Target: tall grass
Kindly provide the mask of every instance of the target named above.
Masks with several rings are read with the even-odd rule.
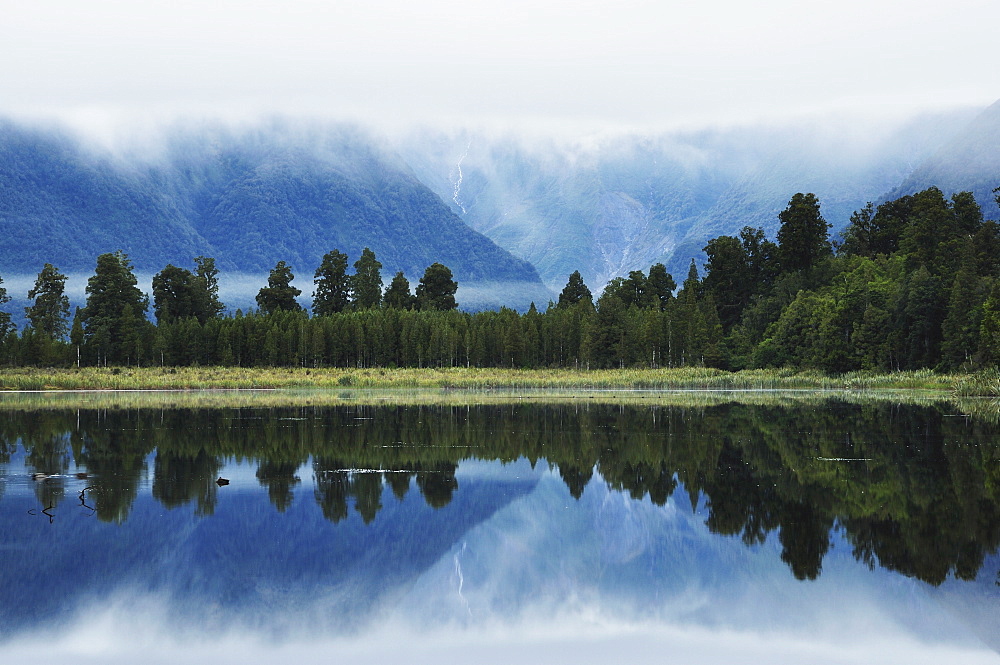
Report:
[[[959,397],[985,397],[1000,398],[1000,370],[993,368],[962,377],[955,382],[953,390],[955,395]]]
[[[855,391],[901,389],[974,391],[980,389],[971,377],[964,378],[921,371],[884,374],[853,373],[834,378],[817,372],[785,369],[749,370],[734,372],[705,368],[595,370],[550,369],[537,370],[458,368],[422,369],[391,369],[385,368],[339,369],[194,367],[178,368],[137,368],[7,369],[0,371],[0,390],[32,391],[51,390],[169,390],[319,388],[333,389],[352,388],[430,388],[479,390],[512,389],[665,390],[843,390]]]

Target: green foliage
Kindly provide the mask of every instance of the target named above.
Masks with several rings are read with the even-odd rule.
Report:
[[[347,272],[348,256],[338,250],[332,250],[324,255],[321,264],[317,269],[314,276],[315,289],[312,298],[312,313],[317,316],[325,316],[343,311],[348,307],[350,300],[350,288]]]
[[[737,323],[747,305],[756,282],[750,272],[750,259],[742,242],[737,238],[729,236],[722,236],[709,241],[704,250],[707,256],[706,268],[707,272],[704,282],[705,291],[712,295],[718,309],[718,314],[724,330],[728,331]]]
[[[575,305],[583,301],[593,302],[591,290],[585,284],[579,271],[577,270],[570,275],[566,285],[559,295],[558,306],[570,306]]]
[[[788,205],[779,215],[780,227],[777,235],[778,245],[778,257],[782,271],[804,271],[810,269],[821,259],[831,254],[832,249],[828,236],[829,225],[822,217],[818,200],[815,195],[798,193],[793,196]]]
[[[197,267],[195,272],[199,287],[196,292],[197,318],[203,323],[210,319],[220,316],[225,309],[225,305],[218,299],[218,276],[219,272],[216,267],[214,257],[198,256],[193,259]]]
[[[144,318],[148,308],[148,298],[137,286],[137,279],[132,271],[133,267],[126,254],[120,251],[98,255],[95,273],[89,280],[86,288],[87,300],[82,315],[86,342],[94,362],[100,365],[139,363],[143,360],[141,341],[149,332],[150,323]]]
[[[4,339],[13,332],[14,327],[11,321],[11,317],[10,313],[0,311],[0,340]],[[4,304],[10,301],[11,299],[7,292],[6,288],[2,286],[3,281],[0,277],[0,305]]]
[[[212,258],[196,257],[197,273],[169,264],[153,277],[152,284],[154,313],[158,322],[169,322],[191,317],[203,324],[219,315],[225,307],[218,300],[217,272]]]
[[[366,309],[380,306],[382,296],[382,280],[380,272],[382,265],[376,258],[375,253],[366,247],[362,252],[361,257],[354,264],[355,274],[350,277],[349,281],[352,298],[352,307],[356,309]]]
[[[52,264],[46,263],[38,274],[33,287],[28,293],[28,298],[34,300],[33,305],[25,308],[26,317],[35,331],[50,339],[62,339],[68,331],[69,298],[64,294],[67,277],[59,272]]]
[[[291,282],[294,278],[291,268],[283,261],[279,261],[271,271],[268,278],[268,286],[260,289],[256,297],[256,301],[261,311],[268,314],[283,311],[298,312],[302,309],[296,299],[301,293],[300,289],[291,286]]]
[[[676,288],[676,284],[662,263],[651,265],[646,283],[647,292],[648,296],[647,301],[649,306],[655,307],[661,311],[665,310],[673,296],[673,292]]]
[[[984,362],[994,365],[1000,364],[1000,280],[994,280],[989,296],[983,305],[982,320],[980,327],[980,337],[979,354]]]
[[[410,285],[403,272],[399,271],[395,275],[385,293],[383,299],[383,305],[388,308],[403,310],[412,309],[415,305],[415,300],[410,291]]]
[[[454,280],[450,269],[443,265],[435,262],[426,269],[416,289],[416,304],[418,309],[424,311],[445,311],[458,308],[455,296],[458,286]]]

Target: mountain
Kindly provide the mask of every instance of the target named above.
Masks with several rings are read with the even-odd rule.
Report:
[[[1000,213],[996,208],[994,189],[1000,186],[1000,100],[981,113],[960,132],[924,161],[905,179],[884,198],[888,200],[915,193],[936,185],[947,196],[960,191],[971,191],[982,208],[987,219],[996,219]]]
[[[250,305],[268,270],[280,259],[290,263],[306,296],[311,292],[311,275],[326,251],[340,248],[354,261],[367,245],[379,256],[385,283],[399,269],[414,283],[431,262],[448,264],[460,285],[459,302],[465,308],[544,305],[577,269],[595,292],[611,279],[662,261],[679,283],[710,238],[758,225],[775,238],[779,213],[797,191],[816,194],[835,235],[867,201],[880,201],[935,185],[948,192],[972,189],[989,217],[1000,166],[1000,103],[986,110],[964,109],[893,120],[842,118],[686,132],[606,135],[572,140],[468,130],[417,130],[383,138],[353,126],[280,119],[253,125],[178,125],[158,130],[127,149],[98,148],[65,131],[0,122],[0,231],[7,240],[0,248],[0,275],[34,275],[46,261],[69,273],[90,274],[97,254],[122,248],[147,277],[169,263],[190,267],[195,255],[215,256],[222,273],[224,291],[228,277],[251,272],[240,295],[222,298],[232,307]]]
[[[778,127],[739,127],[683,133],[610,136],[576,143],[462,131],[450,132],[418,131],[401,140],[399,150],[418,176],[466,222],[518,256],[533,263],[550,289],[561,289],[571,271],[579,269],[588,284],[599,289],[607,280],[663,261],[675,278],[684,279],[691,257],[700,258],[706,241],[721,234],[736,234],[745,225],[763,227],[773,239],[778,227],[777,216],[796,192],[815,192],[835,233],[846,225],[852,212],[892,189],[968,123],[976,111],[960,110],[893,121],[850,118],[792,123]]]
[[[49,261],[65,272],[92,272],[98,253],[124,249],[140,273],[154,273],[169,263],[190,267],[194,255],[214,256],[221,270],[264,274],[280,260],[290,263],[299,275],[300,286],[308,280],[326,252],[338,248],[355,261],[364,247],[370,247],[382,263],[386,284],[396,270],[403,270],[414,285],[429,264],[437,261],[450,267],[460,285],[513,284],[542,302],[549,297],[534,268],[467,226],[390,151],[360,130],[342,126],[310,126],[278,122],[242,130],[214,126],[166,130],[155,149],[122,154],[92,147],[66,133],[0,123],[0,232],[6,240],[0,252],[0,265],[5,273],[31,274]]]

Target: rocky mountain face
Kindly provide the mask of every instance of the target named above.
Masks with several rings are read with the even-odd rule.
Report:
[[[675,277],[685,277],[691,257],[700,258],[706,241],[721,234],[736,234],[744,225],[763,227],[773,239],[778,227],[777,216],[796,192],[815,192],[835,233],[845,226],[852,212],[892,190],[969,122],[976,112],[967,110],[923,116],[899,122],[843,119],[772,127],[749,127],[653,136],[626,135],[596,139],[584,144],[456,132],[451,134],[428,132],[410,134],[399,149],[418,176],[468,224],[535,266],[550,289],[561,289],[571,271],[580,270],[586,282],[599,288],[608,280],[662,261]]]

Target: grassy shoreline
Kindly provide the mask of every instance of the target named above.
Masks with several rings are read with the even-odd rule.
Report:
[[[877,390],[920,390],[949,392],[962,396],[1000,396],[1000,382],[996,370],[973,374],[939,374],[926,370],[884,374],[858,373],[830,376],[815,371],[773,370],[748,370],[733,372],[704,368],[595,370],[550,369],[542,370],[454,368],[426,369],[393,369],[387,368],[341,369],[197,367],[172,368],[149,367],[145,368],[82,368],[58,369],[20,368],[0,370],[0,391],[280,389],[303,388],[330,389],[357,388],[373,389],[424,388],[473,390],[516,389],[650,390],[792,390],[799,389],[856,391]]]

